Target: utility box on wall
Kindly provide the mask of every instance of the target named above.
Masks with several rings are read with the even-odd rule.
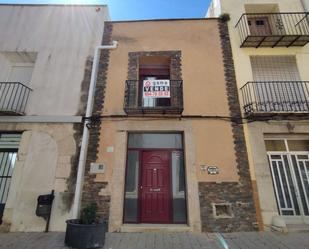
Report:
[[[102,163],[91,163],[90,166],[90,173],[95,174],[101,174],[105,173],[105,165]]]

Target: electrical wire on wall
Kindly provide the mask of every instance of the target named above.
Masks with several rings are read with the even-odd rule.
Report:
[[[280,121],[289,120],[295,120],[295,116],[291,115],[269,114],[265,116],[257,116],[248,118],[239,116],[231,117],[233,116],[199,115],[166,115],[162,116],[154,115],[149,115],[145,116],[139,115],[101,115],[97,116],[83,117],[83,121],[90,120],[92,124],[98,122],[102,120],[117,121],[128,121],[126,120],[135,121],[149,121],[172,120],[186,120],[190,119],[190,120],[194,119],[215,120],[220,120],[236,124],[241,125],[254,122]],[[305,114],[303,115],[297,115],[297,120],[309,120],[309,116]]]

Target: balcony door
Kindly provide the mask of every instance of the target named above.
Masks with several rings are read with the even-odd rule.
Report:
[[[254,93],[256,97],[257,103],[256,103],[258,111],[304,111],[308,110],[308,105],[305,86],[300,80],[300,76],[298,70],[295,56],[250,56],[254,83]]]
[[[266,17],[248,17],[248,25],[250,30],[250,34],[254,36],[265,36],[270,35],[272,34],[268,17],[264,16]]]
[[[151,107],[170,106],[171,102],[170,98],[143,98],[143,93],[142,95],[143,88],[143,84],[144,80],[161,80],[159,79],[165,80],[169,80],[170,78],[170,73],[169,68],[161,66],[161,67],[140,68],[139,73],[139,80],[140,98],[139,103],[140,101],[140,106],[145,107]]]
[[[0,110],[5,111],[14,111],[18,112],[22,109],[23,105],[27,99],[28,90],[22,85],[29,87],[32,75],[33,68],[33,64],[26,63],[26,64],[15,64],[11,66],[9,74],[5,83],[0,86]]]
[[[29,86],[29,84],[31,80],[33,69],[33,64],[15,64],[17,65],[12,65],[10,71],[7,81],[8,82],[18,82],[23,84],[27,86]]]

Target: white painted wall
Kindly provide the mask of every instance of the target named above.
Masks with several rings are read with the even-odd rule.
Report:
[[[22,123],[14,124],[0,123],[0,130],[5,131],[16,132],[24,130],[20,141],[17,159],[15,164],[3,218],[3,223],[0,228],[12,231],[44,231],[46,223],[43,218],[36,216],[35,212],[37,204],[37,196],[49,193],[55,189],[55,198],[53,204],[50,225],[50,231],[64,231],[66,226],[65,221],[71,217],[71,202],[72,196],[68,187],[68,182],[72,168],[72,159],[76,154],[76,142],[74,139],[74,132],[73,124],[49,123],[28,124]]]
[[[103,6],[37,5],[32,6],[28,5],[0,5],[0,81],[6,81],[9,74],[10,67],[14,61],[8,59],[4,54],[6,52],[32,52],[37,53],[32,76],[29,86],[33,89],[26,110],[26,115],[73,115],[77,114],[80,98],[80,89],[84,74],[85,63],[88,56],[93,56],[95,46],[101,44],[104,26],[104,21],[109,20],[109,16],[107,6]]]
[[[53,205],[50,224],[50,231],[65,231],[65,220],[71,217],[71,195],[68,188],[72,166],[72,159],[76,154],[76,141],[74,137],[75,130],[72,123],[53,122],[53,117],[57,115],[57,120],[64,116],[71,116],[76,115],[80,105],[81,85],[83,80],[86,60],[94,55],[94,48],[102,42],[104,22],[109,20],[107,6],[76,6],[54,5],[0,5],[0,82],[4,81],[23,79],[25,84],[33,89],[26,110],[26,117],[19,122],[11,123],[0,122],[0,130],[9,132],[16,131],[24,131],[22,137],[3,218],[3,228],[7,228],[11,231],[43,231],[45,227],[45,221],[35,215],[38,195],[50,193],[51,189],[55,189],[55,199]],[[33,66],[32,75],[29,70],[18,70],[11,75],[11,69],[13,65],[24,66]],[[28,123],[21,121],[32,118],[30,115],[35,115],[37,120],[45,120],[45,123],[39,122]],[[11,117],[17,121],[18,117]],[[72,120],[67,117],[63,120]],[[50,116],[46,118],[38,116]]]

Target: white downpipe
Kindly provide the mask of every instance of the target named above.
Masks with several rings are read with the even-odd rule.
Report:
[[[74,199],[73,204],[73,219],[77,219],[79,216],[81,197],[84,177],[85,167],[87,152],[89,136],[89,130],[87,126],[90,122],[87,118],[84,123],[82,140],[79,159],[78,165],[78,169],[76,183]],[[86,117],[90,117],[92,114],[94,98],[96,83],[97,74],[100,50],[109,49],[113,49],[117,48],[118,42],[114,40],[112,45],[96,46],[94,56],[92,67],[91,77],[88,95],[87,105],[86,112]]]

